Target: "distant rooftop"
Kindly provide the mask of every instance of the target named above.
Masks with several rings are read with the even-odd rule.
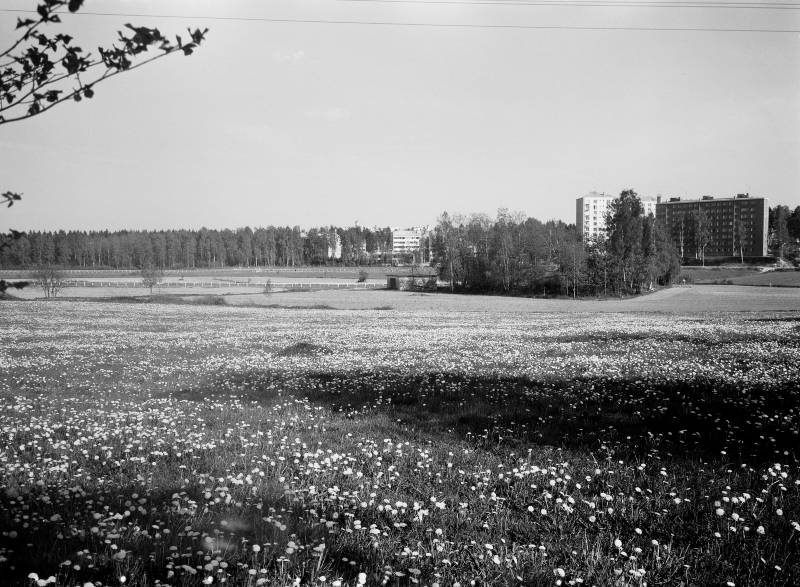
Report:
[[[748,193],[738,194],[734,196],[724,197],[719,197],[707,195],[704,195],[698,198],[691,198],[683,199],[680,197],[671,197],[666,201],[661,202],[663,203],[683,203],[694,202],[717,201],[748,200],[761,200],[766,199],[762,196],[752,196]]]
[[[615,199],[619,197],[618,195],[607,194],[603,192],[599,193],[595,191],[592,191],[576,199],[587,198],[598,198]],[[638,197],[643,201],[655,201],[657,197],[649,196],[644,196],[638,193]]]

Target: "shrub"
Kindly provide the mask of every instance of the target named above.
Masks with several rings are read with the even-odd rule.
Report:
[[[147,264],[141,269],[142,281],[143,286],[149,288],[150,293],[152,296],[153,288],[162,282],[164,278],[164,269],[152,264]]]
[[[198,305],[214,305],[212,306],[228,305],[224,297],[217,295],[208,295],[204,296],[201,296],[192,302]]]

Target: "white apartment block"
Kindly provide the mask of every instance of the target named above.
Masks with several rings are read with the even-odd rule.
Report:
[[[421,240],[425,235],[427,231],[423,228],[412,228],[408,229],[392,229],[392,253],[397,254],[412,253],[420,250],[421,244]]]
[[[598,193],[593,191],[582,197],[576,199],[576,225],[578,233],[584,241],[603,239],[605,238],[605,217],[610,203],[615,197],[604,193]]]
[[[576,200],[576,225],[578,233],[584,241],[606,239],[606,215],[610,210],[610,204],[617,196],[592,191]],[[655,216],[657,199],[641,198],[645,217],[649,214]]]

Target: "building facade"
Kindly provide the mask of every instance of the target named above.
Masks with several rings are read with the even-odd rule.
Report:
[[[671,198],[667,201],[658,203],[656,207],[656,217],[665,229],[679,253],[685,258],[694,257],[762,257],[768,254],[769,205],[766,198],[751,197],[747,194],[740,194],[729,198],[717,198],[706,196],[696,200],[681,200],[681,198]],[[706,246],[701,248],[702,242],[697,241],[706,241]],[[702,236],[698,239],[698,230]]]
[[[603,193],[591,192],[586,195],[576,199],[576,221],[577,231],[584,242],[595,240],[604,240],[606,236],[606,215],[610,210],[610,204],[617,197]],[[657,200],[650,198],[640,198],[644,209],[645,216],[651,214],[655,217]]]
[[[417,228],[401,229],[392,229],[392,256],[397,257],[405,255],[421,253],[420,262],[427,262],[430,257],[427,245],[427,234],[428,232],[426,228]]]

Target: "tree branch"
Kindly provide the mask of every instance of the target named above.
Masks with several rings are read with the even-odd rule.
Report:
[[[126,69],[107,69],[102,75],[90,82],[81,86],[53,102],[48,104],[35,113],[26,113],[17,117],[0,119],[0,125],[18,121],[34,117],[47,111],[59,104],[74,98],[83,92],[86,87],[95,85],[95,84],[124,72],[133,70],[174,53],[177,49],[175,48],[130,66]],[[40,87],[71,77],[73,74],[66,74],[58,80],[51,80]],[[16,102],[10,106],[5,108],[0,108],[0,112],[21,104],[20,102]],[[97,61],[90,66],[93,67],[102,63],[102,61]],[[29,96],[34,92],[30,91],[25,97]],[[26,102],[27,105],[32,102]]]
[[[45,21],[41,18],[40,20],[29,26],[27,31],[20,36],[9,48],[0,53],[0,58],[7,56],[23,42],[27,40],[36,28]]]

